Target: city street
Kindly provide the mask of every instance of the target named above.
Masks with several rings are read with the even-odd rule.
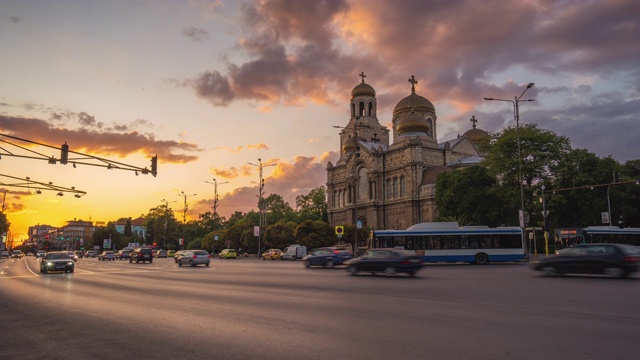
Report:
[[[304,268],[301,262],[246,259],[212,260],[210,267],[178,267],[172,259],[154,259],[152,264],[130,264],[126,261],[99,261],[95,259],[79,259],[74,273],[40,274],[38,260],[31,256],[20,259],[0,259],[0,331],[2,335],[0,359],[114,359],[118,358],[161,359],[545,359],[632,359],[638,357],[640,326],[640,275],[624,280],[593,276],[542,277],[530,270],[526,262],[478,266],[463,264],[428,265],[415,277],[401,275],[394,278],[366,275],[350,276],[342,269]]]

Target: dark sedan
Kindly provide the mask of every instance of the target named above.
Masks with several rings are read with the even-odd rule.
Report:
[[[45,255],[41,260],[40,265],[40,272],[45,274],[51,271],[62,271],[72,273],[74,272],[74,262],[69,256],[67,252],[59,251],[61,252],[50,252]]]
[[[304,265],[308,268],[312,266],[321,266],[329,268],[339,265],[343,265],[345,261],[352,258],[353,256],[352,252],[347,250],[333,247],[323,247],[325,248],[320,248],[313,251],[302,259]]]
[[[559,254],[547,257],[531,263],[532,270],[540,271],[546,275],[551,276],[569,274],[604,274],[613,277],[621,278],[626,277],[633,273],[638,271],[640,264],[640,251],[637,247],[629,245],[613,244],[583,244],[562,250]]]
[[[422,258],[413,251],[392,248],[388,249],[383,248],[368,250],[363,256],[345,261],[349,274],[355,275],[360,272],[377,273],[383,273],[387,276],[393,277],[398,273],[406,273],[412,276],[418,271],[423,268],[423,263]]]

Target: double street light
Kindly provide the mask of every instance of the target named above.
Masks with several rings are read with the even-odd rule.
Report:
[[[184,248],[186,244],[184,243],[186,242],[185,237],[186,217],[187,209],[188,211],[187,201],[187,197],[195,196],[198,194],[194,194],[188,195],[183,192],[185,191],[181,191],[181,193],[176,195],[185,197],[184,198],[184,202],[183,219],[183,234],[182,238],[183,244],[183,248]]]
[[[264,182],[263,177],[263,167],[275,166],[278,164],[270,164],[266,165],[261,162],[261,158],[258,158],[258,164],[250,163],[246,163],[259,168],[259,191],[258,198],[259,218],[259,222],[258,226],[260,229],[266,226],[266,204],[264,204],[263,197]],[[259,233],[258,234],[258,252],[257,256],[260,257],[260,251],[261,245]]]
[[[165,199],[160,200],[164,203],[165,209],[164,229],[163,248],[166,249],[167,228],[168,222],[168,211],[169,209],[168,204],[178,202],[176,201],[169,201]]]
[[[526,88],[519,96],[515,96],[514,100],[493,98],[489,97],[485,97],[484,100],[494,101],[498,101],[511,102],[514,107],[514,118],[516,122],[517,145],[517,149],[519,168],[519,174],[520,194],[521,206],[519,219],[521,228],[525,229],[525,210],[524,197],[523,178],[522,161],[521,146],[519,124],[519,102],[526,102],[535,101],[535,99],[529,99],[521,100],[522,96],[526,93],[526,91],[534,86],[534,83],[528,83]]]
[[[210,184],[214,184],[214,203],[213,207],[214,213],[214,218],[217,213],[218,201],[217,189],[218,185],[226,184],[230,182],[226,181],[228,182],[217,182],[217,181],[214,177],[213,182],[205,181],[205,182]]]

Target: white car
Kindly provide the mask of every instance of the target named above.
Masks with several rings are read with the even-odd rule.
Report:
[[[10,253],[8,251],[4,250],[0,252],[0,258],[6,258],[4,257],[8,258],[10,257]]]
[[[46,251],[42,250],[38,250],[36,254],[36,258],[41,258],[46,256]]]

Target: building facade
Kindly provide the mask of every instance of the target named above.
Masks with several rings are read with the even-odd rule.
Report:
[[[458,168],[476,164],[483,160],[478,144],[488,140],[488,133],[476,128],[476,118],[472,117],[473,128],[455,139],[441,142],[437,142],[437,117],[434,105],[426,98],[416,93],[415,85],[419,82],[411,75],[411,93],[397,103],[392,114],[392,132],[386,127],[381,125],[377,117],[376,90],[364,81],[365,75],[361,73],[362,81],[352,90],[349,107],[350,119],[340,132],[340,157],[335,165],[329,162],[327,168],[328,217],[331,225],[354,225],[358,223],[364,228],[383,229],[404,229],[416,223],[436,221],[438,215],[435,203],[436,181],[438,175]]]

